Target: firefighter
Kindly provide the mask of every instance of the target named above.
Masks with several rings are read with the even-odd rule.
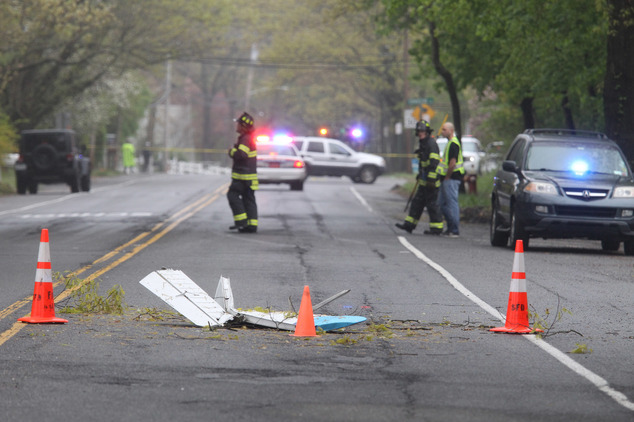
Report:
[[[440,184],[436,169],[440,161],[439,149],[435,139],[431,135],[432,129],[427,121],[421,120],[417,122],[415,130],[416,135],[419,139],[419,147],[417,151],[419,159],[419,169],[416,177],[417,181],[417,189],[410,208],[408,215],[403,223],[396,223],[396,227],[410,233],[415,229],[417,225],[425,207],[426,207],[429,215],[429,230],[425,230],[423,234],[436,235],[440,235],[443,230],[443,221],[441,212],[437,201]]]
[[[258,189],[257,167],[257,153],[255,140],[253,135],[254,129],[254,121],[252,116],[245,112],[236,119],[236,131],[239,135],[237,142],[233,147],[229,149],[228,154],[233,160],[231,184],[227,194],[228,201],[233,214],[234,225],[229,228],[243,233],[256,233],[258,225],[257,205],[254,191]]]

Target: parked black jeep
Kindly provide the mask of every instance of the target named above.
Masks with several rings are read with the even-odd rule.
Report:
[[[90,183],[91,165],[89,157],[83,155],[77,143],[75,132],[71,130],[57,129],[48,129],[44,130],[29,130],[21,132],[19,147],[19,157],[15,164],[16,182],[18,194],[25,194],[27,190],[32,194],[37,193],[39,183],[49,184],[58,183],[65,183],[69,185],[72,193],[90,190]]]

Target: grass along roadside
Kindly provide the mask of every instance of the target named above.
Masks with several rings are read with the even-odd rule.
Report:
[[[15,173],[12,167],[7,167],[0,165],[0,195],[13,194],[16,192],[15,183]]]

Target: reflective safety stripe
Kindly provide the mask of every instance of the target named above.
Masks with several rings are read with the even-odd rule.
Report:
[[[257,173],[248,174],[244,174],[235,172],[232,172],[232,178],[238,180],[242,180],[249,181],[249,180],[253,181],[257,181]]]
[[[257,157],[257,150],[251,150],[247,145],[241,144],[238,147],[238,149],[246,154],[248,158],[253,158]],[[232,148],[230,155],[232,157],[237,150],[236,148]]]
[[[258,226],[258,220],[256,219],[249,219],[247,223],[248,225],[253,226]]]
[[[433,152],[429,154],[429,158],[432,159],[436,159],[440,161],[441,158],[440,155],[434,152]]]
[[[259,182],[256,178],[256,180],[252,181],[250,186],[251,190],[255,190],[254,191],[259,189]]]
[[[410,224],[417,225],[419,220],[412,218],[414,217],[408,216],[405,218],[405,222],[412,223]]]
[[[236,148],[231,148],[230,153],[229,151],[229,156],[233,158],[234,155],[237,150]]]
[[[241,221],[247,220],[247,215],[246,213],[242,213],[240,214],[234,215],[234,221],[238,222]]]
[[[442,230],[443,228],[443,222],[436,223],[430,222],[430,228],[434,229],[438,229]]]

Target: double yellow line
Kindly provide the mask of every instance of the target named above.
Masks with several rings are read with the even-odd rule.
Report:
[[[85,278],[84,283],[88,283],[106,273],[134,256],[147,247],[156,242],[184,221],[188,219],[215,201],[222,194],[226,194],[228,183],[216,189],[213,193],[207,194],[174,214],[164,221],[158,223],[148,231],[140,234],[131,240],[121,245],[90,264],[76,270],[68,276],[77,276],[91,269],[96,265],[109,261],[132,246],[130,250],[106,266],[96,271]],[[0,311],[0,321],[32,301],[32,297],[30,296],[14,303]],[[15,335],[27,324],[17,321],[10,329],[0,333],[0,346]],[[54,299],[56,303],[65,299],[71,294],[73,290],[65,290]],[[59,286],[64,280],[55,282],[54,287]]]

